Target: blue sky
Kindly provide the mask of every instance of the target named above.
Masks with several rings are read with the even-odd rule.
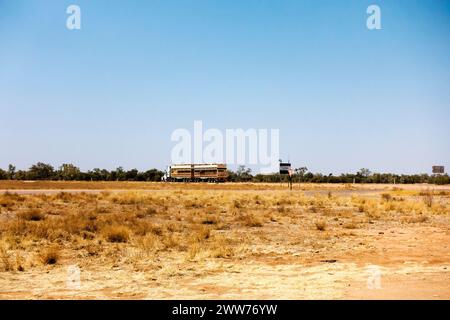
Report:
[[[22,170],[39,161],[54,164],[73,163],[85,170],[97,167],[112,169],[118,167],[145,169],[154,167],[162,169],[170,163],[171,133],[178,128],[193,129],[193,120],[202,120],[205,128],[279,128],[281,158],[290,159],[295,167],[306,166],[313,172],[331,173],[354,172],[363,167],[380,172],[414,173],[429,172],[434,164],[450,165],[450,0],[351,1],[217,0],[140,1],[74,0],[68,1],[0,0],[0,168],[14,162]],[[80,5],[82,30],[69,31],[66,27],[66,8],[71,4]],[[382,30],[368,30],[366,9],[371,4],[380,5],[382,17]]]

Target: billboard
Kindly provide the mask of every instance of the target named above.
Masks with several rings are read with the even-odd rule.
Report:
[[[290,174],[291,170],[291,163],[280,163],[280,174]]]
[[[444,166],[433,166],[432,169],[432,173],[435,174],[443,174],[445,171]]]

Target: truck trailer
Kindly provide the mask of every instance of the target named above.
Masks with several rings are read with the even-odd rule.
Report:
[[[228,176],[226,164],[175,164],[168,167],[166,172],[163,178],[164,181],[171,182],[225,182]]]

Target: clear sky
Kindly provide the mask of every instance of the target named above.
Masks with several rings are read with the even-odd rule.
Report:
[[[443,164],[450,170],[450,0],[341,0],[244,0],[198,0],[122,1],[100,0],[0,0],[0,167],[5,168],[11,163],[24,170],[38,161],[54,164],[73,163],[85,170],[97,167],[111,169],[120,166],[142,170],[155,167],[161,169],[170,163],[171,133],[178,128],[193,129],[193,120],[202,120],[205,128],[279,128],[281,158],[290,159],[295,167],[306,166],[313,172],[331,173],[354,172],[363,167],[380,172],[415,173],[430,172],[432,164]],[[367,8],[372,3],[381,7],[382,31],[366,29]],[[81,7],[81,30],[66,29],[66,9],[71,3]]]

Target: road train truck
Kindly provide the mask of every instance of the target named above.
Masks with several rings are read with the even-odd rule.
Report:
[[[226,164],[175,164],[168,167],[165,174],[162,179],[168,182],[225,182],[228,176]]]

